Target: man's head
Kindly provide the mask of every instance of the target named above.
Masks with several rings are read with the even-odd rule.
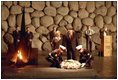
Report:
[[[72,36],[74,32],[73,30],[68,30],[68,35]]]
[[[20,31],[20,27],[18,27],[17,26],[16,31]]]
[[[26,29],[27,32],[30,32],[30,28],[28,26]]]
[[[107,27],[104,27],[104,31],[107,31],[108,30]]]
[[[90,24],[88,27],[87,25],[87,29],[91,29],[91,28]]]

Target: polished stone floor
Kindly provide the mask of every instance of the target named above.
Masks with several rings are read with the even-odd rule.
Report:
[[[111,56],[113,57],[95,57],[94,67],[93,67],[96,72],[97,70],[98,76],[98,78],[117,78],[117,61],[116,56]]]
[[[46,56],[38,56],[40,57],[38,61],[39,61],[39,64],[37,65],[28,65],[23,67],[17,68],[16,66],[10,65],[5,64],[4,60],[2,60],[2,65],[1,72],[2,70],[1,74],[2,73],[1,77],[5,79],[45,79],[43,78],[48,79],[76,79],[84,78],[91,79],[105,79],[103,78],[112,79],[116,79],[117,77],[117,57],[118,56],[114,55],[110,57],[100,57],[96,55],[94,55],[94,62],[93,69],[86,69],[84,68],[75,70],[71,70],[55,68],[49,67],[50,63],[48,63],[45,59]],[[63,56],[64,60],[66,57],[67,56]]]

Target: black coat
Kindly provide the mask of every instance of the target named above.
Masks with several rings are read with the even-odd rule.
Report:
[[[76,34],[74,32],[72,39],[70,39],[68,35],[64,36],[64,38],[63,45],[66,46],[67,50],[67,51],[73,49],[74,52],[77,45],[78,47],[78,39]]]
[[[13,34],[14,42],[15,48],[17,46],[18,48],[18,42],[19,44],[18,40],[20,40],[20,31],[16,32],[18,31],[14,31]]]
[[[26,44],[27,46],[31,46],[30,38],[31,39],[33,39],[33,33],[31,31],[30,33],[26,32],[25,39]]]
[[[49,33],[50,37],[50,41],[51,43],[54,37],[54,30],[53,30]]]
[[[111,34],[109,32],[109,31],[104,31],[102,28],[99,32],[100,32],[100,38],[103,39],[104,37],[104,32],[106,32],[107,35]]]

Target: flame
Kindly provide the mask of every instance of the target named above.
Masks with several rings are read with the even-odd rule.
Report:
[[[18,50],[17,58],[18,56],[20,60],[21,59],[22,61],[23,58],[21,53],[22,52]]]
[[[18,53],[15,53],[11,60],[13,62],[17,63],[18,58],[19,59],[23,61],[25,63],[29,62],[28,61],[28,59],[24,52],[20,49],[16,52]]]

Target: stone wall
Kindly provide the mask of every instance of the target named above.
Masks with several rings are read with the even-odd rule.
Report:
[[[43,50],[47,51],[48,49],[50,52],[51,48],[51,47],[49,39],[49,32],[52,31],[53,27],[57,27],[57,28],[63,35],[67,33],[68,28],[72,28],[76,31],[80,31],[83,33],[86,29],[88,25],[94,26],[92,28],[96,33],[92,36],[93,42],[93,46],[92,48],[94,51],[95,47],[99,47],[101,42],[99,35],[99,30],[105,26],[107,26],[110,31],[113,38],[113,49],[116,49],[116,32],[117,26],[116,22],[117,16],[117,2],[115,1],[103,1],[95,2],[93,1],[89,2],[83,1],[79,2],[73,1],[75,2],[63,1],[64,2],[60,1],[53,2],[49,1],[43,2],[35,1],[37,2],[31,2],[29,1],[25,2],[19,1],[21,2],[15,1],[2,1],[1,4],[1,23],[2,33],[2,53],[6,53],[8,49],[8,45],[13,43],[13,39],[12,34],[16,27],[21,27],[22,13],[22,8],[25,7],[25,27],[30,27],[34,35],[32,46],[34,48],[38,48],[39,50]],[[86,47],[86,42],[84,33],[82,36],[80,39],[80,43],[83,44],[84,47]]]

